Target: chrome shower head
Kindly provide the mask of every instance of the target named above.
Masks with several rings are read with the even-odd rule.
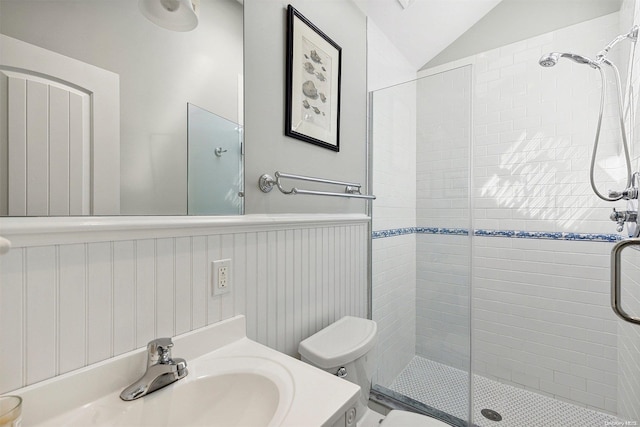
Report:
[[[560,53],[553,52],[542,56],[539,60],[539,64],[543,67],[551,67],[556,65],[560,57]]]
[[[555,66],[560,58],[567,58],[572,60],[577,63],[589,65],[593,68],[599,68],[599,64],[595,61],[583,56],[576,54],[570,53],[566,53],[552,52],[542,56],[539,60],[539,64],[544,67],[550,67]]]

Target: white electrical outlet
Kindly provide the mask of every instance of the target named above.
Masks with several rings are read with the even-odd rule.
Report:
[[[231,288],[231,259],[225,259],[221,260],[212,261],[212,295],[221,295],[230,292]]]
[[[224,266],[220,266],[219,268],[218,266],[218,287],[221,288],[226,288],[228,283],[227,281],[228,271],[228,267]]]

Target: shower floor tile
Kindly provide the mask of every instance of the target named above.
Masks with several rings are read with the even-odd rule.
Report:
[[[630,425],[613,416],[567,403],[538,394],[475,375],[474,380],[474,423],[481,427],[553,427],[557,426],[568,427],[601,427],[619,425]],[[468,377],[467,372],[416,356],[407,366],[388,388],[392,390],[464,420],[467,419]],[[501,413],[502,421],[498,422],[486,419],[480,412],[484,407]]]

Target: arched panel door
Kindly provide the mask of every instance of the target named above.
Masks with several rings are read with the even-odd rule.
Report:
[[[4,35],[0,35],[0,123],[8,132],[0,132],[0,165],[9,173],[0,175],[0,215],[28,216],[112,215],[120,213],[119,75]]]

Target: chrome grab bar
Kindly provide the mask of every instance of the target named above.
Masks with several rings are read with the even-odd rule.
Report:
[[[283,194],[294,194],[316,195],[355,198],[373,200],[377,197],[373,195],[364,195],[360,193],[361,184],[326,179],[292,174],[284,173],[277,171],[275,173],[275,179],[271,176],[267,174],[263,174],[259,179],[258,185],[262,192],[267,193],[271,191],[275,185]],[[344,193],[331,192],[301,189],[294,187],[289,190],[284,189],[280,181],[282,179],[290,179],[321,183],[335,185],[345,185]]]
[[[640,318],[632,316],[626,313],[622,307],[621,298],[621,265],[620,261],[622,250],[628,246],[640,246],[640,238],[633,238],[631,239],[623,240],[615,244],[611,252],[611,306],[614,312],[622,319],[628,322],[640,325]]]

